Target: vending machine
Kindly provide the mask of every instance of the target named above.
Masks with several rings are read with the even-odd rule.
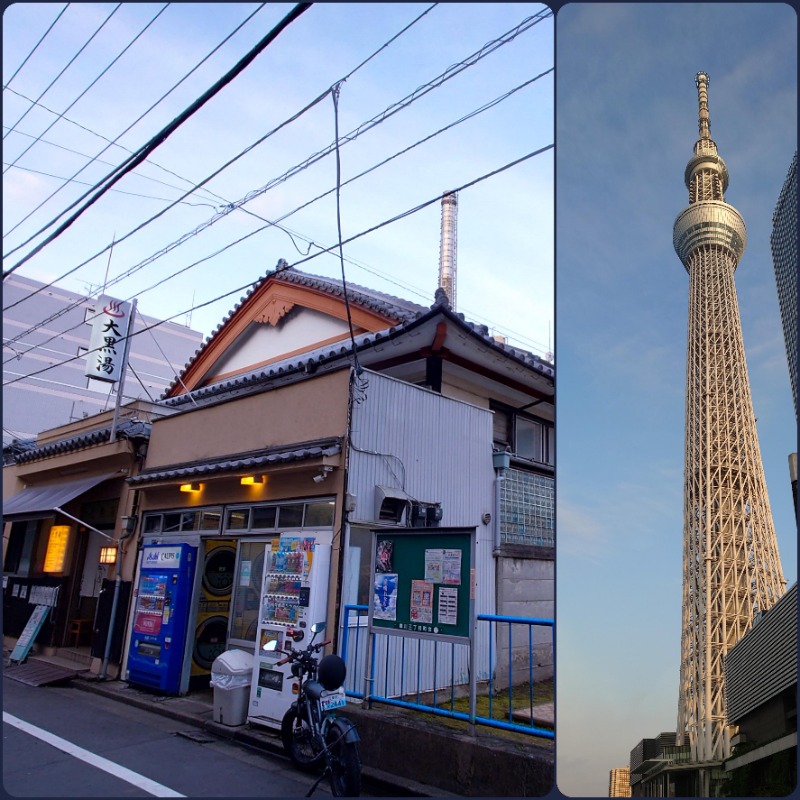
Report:
[[[133,602],[133,615],[126,678],[130,683],[160,690],[166,693],[178,693],[181,685],[187,631],[198,548],[184,543],[143,547],[139,579]]]
[[[305,648],[312,635],[311,624],[326,621],[332,531],[298,534],[284,534],[272,540],[272,544],[265,556],[253,675],[251,686],[248,721],[270,727],[279,728],[283,716],[295,698],[292,685],[296,683],[290,672],[290,665],[278,666],[276,662],[284,656],[269,647],[270,642],[276,642],[279,651],[292,644],[299,649]],[[285,635],[288,630],[301,631],[304,637],[299,641],[292,641]]]

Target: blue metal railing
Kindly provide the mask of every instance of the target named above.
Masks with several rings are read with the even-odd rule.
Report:
[[[440,642],[374,632],[367,654],[367,617],[369,609],[367,605],[345,605],[344,612],[341,653],[347,665],[346,693],[349,697],[411,709],[482,725],[554,739],[554,730],[536,725],[534,665],[537,644],[552,653],[554,619],[481,614],[477,616],[478,640],[487,646],[478,648],[480,662],[475,670],[489,701],[488,717],[455,711],[456,697],[470,696],[469,665],[469,645],[450,642]],[[503,709],[497,710],[497,691],[507,689],[508,695]],[[527,703],[514,710],[514,699],[522,690],[527,694]],[[534,632],[549,628],[545,641],[535,641]],[[470,708],[475,708],[475,698],[470,697]],[[369,686],[370,675],[375,683]]]

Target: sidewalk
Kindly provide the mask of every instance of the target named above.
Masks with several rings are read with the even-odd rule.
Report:
[[[174,719],[201,732],[236,742],[274,756],[286,757],[278,732],[263,727],[249,725],[229,726],[213,721],[213,692],[211,688],[207,690],[196,690],[186,696],[164,696],[144,688],[140,688],[121,680],[102,680],[71,660],[56,656],[47,656],[32,654],[25,663],[32,665],[51,665],[80,672],[68,679],[73,688],[98,695]],[[396,776],[364,764],[362,768],[362,777],[378,790],[389,795],[401,797],[456,796],[451,793],[407,778]],[[4,662],[9,658],[6,652]]]
[[[423,721],[388,706],[365,710],[358,704],[349,704],[346,713],[357,725],[361,738],[360,748],[363,779],[379,794],[400,797],[492,796],[529,797],[546,795],[554,785],[553,742],[547,744],[510,742],[484,731],[469,736],[443,726],[435,719]],[[274,756],[285,757],[278,731],[256,725],[229,726],[214,721],[213,689],[194,691],[189,696],[165,696],[120,680],[101,680],[87,670],[68,677],[75,689],[93,693],[177,720],[201,736],[213,736],[230,740]],[[32,655],[28,661],[44,661],[61,667],[76,666],[74,662],[56,657]],[[553,711],[542,709],[548,717]],[[193,736],[190,730],[182,735]]]

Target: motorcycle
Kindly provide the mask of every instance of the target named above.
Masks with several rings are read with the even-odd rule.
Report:
[[[281,729],[282,743],[291,761],[296,765],[305,769],[322,764],[325,768],[306,796],[310,796],[327,775],[333,796],[342,797],[356,797],[360,795],[361,765],[358,744],[360,738],[354,723],[335,711],[347,704],[343,686],[346,675],[346,665],[338,655],[327,655],[319,659],[317,655],[330,641],[314,643],[315,637],[325,629],[325,622],[311,625],[312,638],[304,650],[296,650],[289,643],[288,650],[277,649],[277,642],[270,642],[267,647],[287,656],[276,663],[277,667],[291,662],[291,673],[298,681],[298,697],[283,717]],[[305,638],[304,630],[287,631],[287,637],[296,642]]]

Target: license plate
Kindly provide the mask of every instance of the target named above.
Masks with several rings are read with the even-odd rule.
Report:
[[[344,690],[341,688],[328,694],[323,694],[320,701],[323,712],[327,712],[346,705],[346,696]]]

